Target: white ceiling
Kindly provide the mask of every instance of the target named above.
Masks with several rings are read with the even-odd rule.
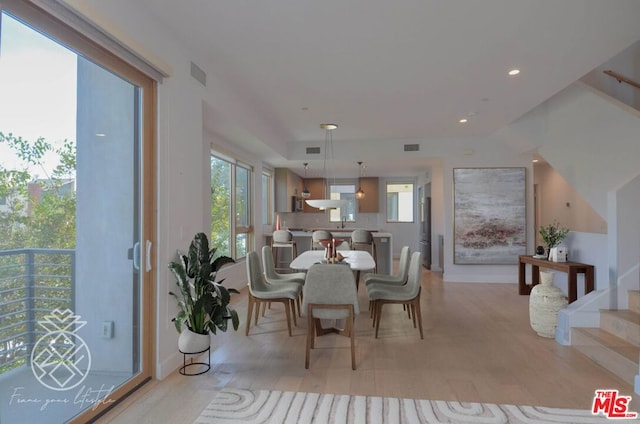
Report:
[[[211,119],[211,130],[264,156],[275,166],[290,165],[302,173],[302,158],[288,161],[269,147],[283,142],[323,145],[324,135],[318,124],[333,121],[340,126],[333,134],[335,144],[361,142],[364,149],[378,142],[405,144],[425,140],[470,139],[488,136],[515,120],[640,38],[640,0],[574,0],[552,1],[528,0],[328,0],[316,1],[292,0],[192,0],[184,2],[169,0],[138,0],[150,13],[163,21],[178,37],[206,54],[216,69],[205,69],[227,84],[270,125],[270,135],[248,134],[240,122]],[[418,155],[410,162],[399,163],[390,157],[367,160],[371,174],[397,174],[415,164],[424,167],[425,159]],[[357,172],[356,157],[341,157]],[[511,78],[506,72],[519,67],[521,74]],[[464,116],[470,120],[463,126],[457,121]]]

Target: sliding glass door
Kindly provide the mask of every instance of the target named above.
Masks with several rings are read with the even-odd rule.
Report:
[[[150,325],[153,269],[153,132],[155,83],[25,2],[0,2],[3,8],[0,23],[0,422],[60,423],[75,420],[84,421],[116,402],[123,394],[150,378],[152,361]]]

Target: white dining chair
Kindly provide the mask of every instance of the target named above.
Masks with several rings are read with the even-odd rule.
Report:
[[[255,306],[255,318],[254,325],[258,324],[259,308],[260,304],[264,303],[279,302],[284,304],[289,336],[292,336],[291,325],[291,310],[293,313],[293,319],[294,325],[296,325],[295,300],[299,298],[301,291],[301,285],[296,283],[283,283],[276,285],[270,285],[265,282],[261,271],[258,253],[253,251],[247,254],[246,261],[246,265],[248,281],[248,299],[246,329],[245,333],[248,337],[251,323],[252,314]]]
[[[413,318],[413,326],[416,327],[416,319],[418,324],[421,339],[423,339],[423,334],[420,304],[421,284],[422,271],[421,268],[421,252],[414,252],[411,256],[406,284],[402,286],[398,286],[385,284],[370,284],[366,287],[369,298],[373,303],[373,315],[375,330],[375,339],[378,335],[382,313],[382,309],[385,304],[402,304],[408,307]]]
[[[309,369],[310,357],[310,352],[315,346],[315,336],[333,332],[351,337],[350,339],[352,369],[356,370],[354,328],[355,316],[359,314],[359,308],[354,276],[349,266],[338,264],[315,264],[308,270],[306,280],[303,290],[303,310],[307,318],[307,340],[305,360],[305,368]],[[345,320],[345,327],[341,329],[327,329],[323,328],[320,320]]]

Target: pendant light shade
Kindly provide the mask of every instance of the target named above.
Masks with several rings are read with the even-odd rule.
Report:
[[[320,210],[333,209],[344,207],[347,205],[347,201],[339,199],[331,199],[330,196],[329,171],[327,163],[333,160],[333,147],[332,130],[337,129],[337,124],[321,124],[320,128],[325,130],[325,138],[324,161],[323,169],[324,175],[325,198],[321,199],[307,199],[306,202],[309,206],[320,209]],[[332,166],[330,162],[328,166]]]
[[[361,174],[362,166],[362,161],[360,161],[358,162],[359,170],[358,189],[355,194],[356,199],[359,200],[363,199],[365,197],[365,193],[362,189],[360,183]]]

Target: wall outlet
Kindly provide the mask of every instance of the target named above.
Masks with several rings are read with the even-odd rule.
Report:
[[[102,338],[110,339],[113,338],[114,328],[114,322],[112,321],[103,321],[102,326]]]

